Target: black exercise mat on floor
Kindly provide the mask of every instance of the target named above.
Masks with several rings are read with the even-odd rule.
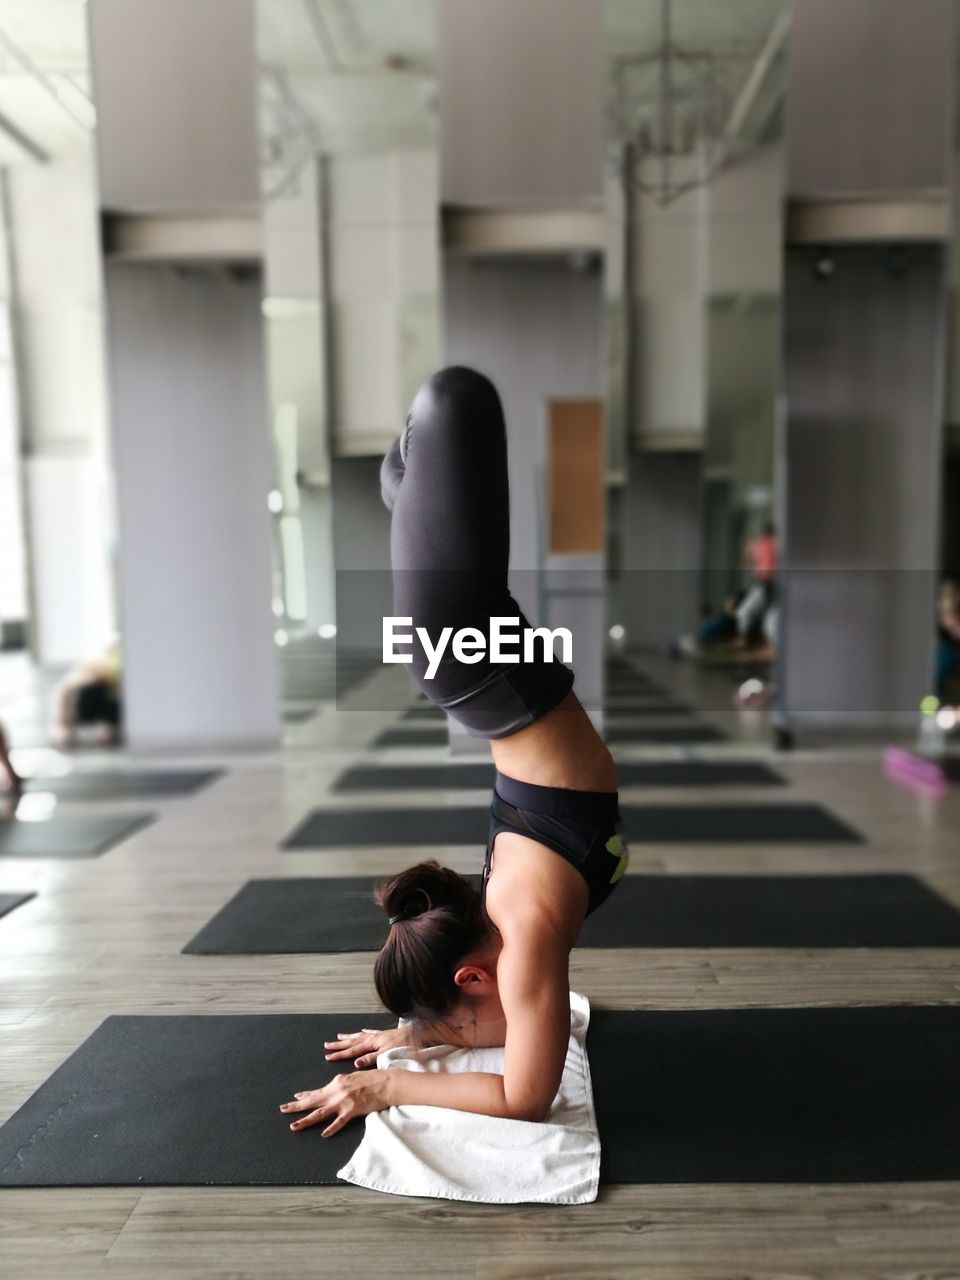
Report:
[[[27,858],[90,858],[100,856],[118,843],[153,821],[153,816],[148,814],[111,814],[92,817],[56,817],[40,822],[30,822],[13,819],[0,820],[0,856]]]
[[[0,893],[0,917],[4,916],[26,902],[32,899],[37,895],[33,892],[28,892],[24,893]]]
[[[897,1006],[883,1007],[685,1011],[593,1012],[588,1040],[595,1103],[603,1148],[601,1178],[606,1183],[801,1183],[960,1180],[960,1090],[956,1086],[960,1046],[960,1007]]]
[[[282,719],[285,724],[297,724],[304,723],[317,715],[319,710],[319,704],[312,707],[287,708],[282,711]]]
[[[371,744],[372,748],[391,747],[426,746],[447,745],[449,741],[449,733],[446,725],[436,726],[432,725],[419,727],[414,725],[408,727],[402,725],[385,729]]]
[[[854,876],[673,876],[626,875],[601,910],[588,917],[576,945],[588,948],[743,948],[960,947],[960,911],[913,877],[900,875]],[[378,877],[250,880],[182,950],[188,954],[308,954],[377,951],[387,937],[387,924],[373,897]]]
[[[786,780],[763,763],[748,761],[680,761],[623,762],[618,764],[617,771],[620,787],[648,787],[655,788],[728,786],[749,787],[786,786]],[[348,769],[335,780],[331,789],[335,792],[394,790],[492,790],[495,773],[492,763],[461,763],[426,765],[359,765]]]
[[[653,843],[729,844],[752,843],[863,843],[862,835],[817,804],[661,805],[621,806],[625,836],[630,844]]]
[[[634,702],[629,705],[613,704],[607,703],[604,709],[604,726],[627,724],[647,717],[656,718],[690,717],[693,713],[687,704],[674,701],[659,699],[651,699],[641,703]]]
[[[663,685],[644,677],[617,677],[604,680],[604,691],[607,696],[637,696],[664,695],[669,692]]]
[[[690,745],[726,740],[727,735],[712,725],[695,723],[691,724],[661,726],[651,725],[631,725],[615,723],[610,725],[605,725],[603,736],[606,742],[624,745],[635,744],[667,744]]]
[[[634,806],[620,804],[625,839],[631,844],[687,843],[712,844],[741,843],[860,843],[863,837],[820,806],[809,804],[723,805],[656,805]],[[446,808],[369,808],[361,810],[314,810],[282,843],[283,850],[342,848],[361,846],[429,846],[486,844],[488,821],[487,808],[450,807]]]
[[[343,810],[314,810],[282,843],[281,848],[285,851],[368,845],[388,846],[399,845],[485,845],[490,812],[484,808],[439,808],[427,808]]]
[[[27,790],[50,792],[63,799],[93,800],[175,796],[193,794],[224,775],[222,769],[206,770],[119,770],[79,772],[59,777],[34,777],[28,780]]]
[[[418,702],[406,709],[401,719],[405,721],[423,721],[444,723],[447,717],[445,712],[440,708],[428,702]]]
[[[652,695],[643,699],[631,698],[620,701],[614,700],[607,703],[605,713],[608,723],[612,718],[627,719],[650,716],[686,716],[694,713],[688,704],[658,695]],[[444,723],[446,719],[446,713],[440,708],[424,702],[419,702],[406,709],[400,719],[404,722]]]
[[[947,1006],[629,1012],[592,1010],[588,1047],[602,1151],[603,1182],[663,1184],[940,1181],[960,1179],[960,1090],[955,1086],[960,1049],[960,1008]],[[122,1016],[108,1018],[0,1130],[0,1186],[331,1185],[364,1134],[358,1122],[323,1140],[320,1125],[295,1135],[278,1107],[300,1089],[322,1087],[337,1071],[323,1060],[323,1043],[341,1031],[386,1024],[387,1019],[365,1014]]]
[[[711,725],[692,724],[688,725],[648,726],[613,726],[603,734],[605,739],[609,743],[666,744],[690,745],[725,740],[726,736],[723,732]],[[373,748],[446,745],[450,740],[446,726],[401,726],[385,729],[371,744]]]
[[[182,949],[185,954],[326,954],[380,950],[389,928],[383,913],[374,900],[374,889],[381,877],[369,877],[272,879],[249,881]],[[480,875],[469,877],[479,889]]]
[[[116,1016],[108,1018],[1,1129],[0,1134],[0,1186],[189,1185],[319,1185],[336,1183],[336,1172],[354,1151],[364,1131],[357,1123],[330,1139],[322,1139],[319,1127],[295,1135],[278,1107],[297,1091],[326,1085],[345,1065],[324,1062],[324,1043],[343,1031],[396,1024],[395,1017],[364,1013],[233,1016]]]

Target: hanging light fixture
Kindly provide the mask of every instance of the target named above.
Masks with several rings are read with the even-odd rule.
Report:
[[[614,131],[621,146],[620,159],[621,180],[665,206],[686,192],[707,183],[719,164],[723,136],[731,105],[715,54],[684,49],[673,38],[671,0],[660,0],[660,43],[648,52],[621,57],[615,62],[613,76]]]
[[[660,41],[652,50],[615,59],[612,80],[612,132],[618,145],[617,162],[622,182],[665,206],[690,190],[706,185],[733,156],[739,135],[773,64],[783,52],[790,26],[789,9],[782,8],[759,49],[727,46],[722,52],[686,49],[674,40],[672,0],[660,0]],[[737,67],[749,66],[745,79]]]

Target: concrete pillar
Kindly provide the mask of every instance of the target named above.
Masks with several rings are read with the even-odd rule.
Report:
[[[15,318],[18,392],[24,459],[23,475],[28,546],[30,638],[34,657],[43,664],[64,665],[99,655],[111,638],[115,625],[110,555],[113,536],[104,383],[102,291],[100,279],[93,147],[85,138],[62,148],[45,164],[24,163],[5,172],[5,202],[10,234],[10,296]]]
[[[148,246],[135,262],[125,253],[105,255],[110,403],[116,468],[120,542],[120,592],[128,739],[134,748],[240,747],[274,742],[279,732],[277,672],[271,613],[270,465],[260,307],[261,291],[255,243],[259,209],[253,2],[243,0],[92,0],[89,7],[103,211],[123,230],[122,243]],[[203,253],[183,249],[198,239],[207,243]],[[221,238],[229,233],[236,248],[227,251]]]
[[[948,0],[916,0],[907,7],[894,0],[797,0],[793,5],[787,120],[787,245],[784,290],[784,377],[786,412],[781,458],[783,556],[780,685],[781,708],[796,726],[877,727],[914,721],[931,673],[943,411],[946,275],[952,165],[955,6]]]
[[[603,208],[603,13],[593,0],[484,0],[440,0],[441,197],[445,205],[499,211],[522,209],[571,211]],[[603,286],[599,273],[561,256],[536,260],[519,253],[494,265],[446,257],[444,273],[444,361],[473,365],[489,375],[499,387],[507,419],[512,511],[511,584],[521,606],[534,619],[542,609],[551,615],[549,582],[544,581],[545,446],[548,400],[600,396],[602,379]],[[601,646],[592,643],[605,624],[602,595],[578,603],[577,629],[583,631],[584,644],[573,643],[578,690],[585,702],[600,710]],[[595,583],[602,573],[553,563],[548,573],[566,586],[571,572]],[[453,729],[453,750],[477,747]]]

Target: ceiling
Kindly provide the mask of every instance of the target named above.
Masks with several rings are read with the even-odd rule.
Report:
[[[15,142],[6,131],[0,129],[0,166],[37,162],[30,148],[52,155],[87,138],[95,116],[91,105],[86,33],[86,0],[2,0],[0,7],[0,117],[24,138],[24,143]]]
[[[256,0],[258,55],[267,85],[263,96],[268,131],[280,120],[289,129],[292,111],[309,120],[320,145],[331,150],[436,144],[437,127],[437,11],[440,0]],[[52,154],[81,140],[92,126],[86,32],[86,0],[0,0],[0,115],[42,150]],[[673,40],[685,51],[713,57],[727,102],[734,101],[788,0],[669,0]],[[629,55],[652,52],[661,41],[661,0],[596,0],[603,6],[605,42],[611,67]],[[782,91],[783,60],[770,68],[765,89],[754,100],[753,138],[745,129],[748,144],[770,120]],[[32,162],[28,152],[0,131],[0,165]],[[5,35],[30,63],[2,43]]]
[[[781,11],[786,7],[786,0],[671,0],[670,11],[673,40],[689,50],[718,52],[740,48],[747,51],[759,46]],[[611,54],[646,51],[658,44],[661,38],[661,0],[604,0],[606,47]]]
[[[701,136],[718,137],[736,120],[730,155],[771,139],[779,130],[786,75],[787,0],[670,0],[666,6],[669,28],[665,27],[663,0],[604,0],[606,46],[609,62],[608,137],[627,142],[644,131],[658,137],[663,117],[658,109],[662,62],[652,55],[668,41],[675,52],[671,67],[675,106],[672,145],[682,152]]]
[[[258,53],[262,62],[285,67],[292,72],[355,72],[382,69],[387,58],[424,71],[436,69],[436,24],[437,0],[257,0]]]

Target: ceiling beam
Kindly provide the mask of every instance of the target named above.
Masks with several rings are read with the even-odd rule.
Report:
[[[0,112],[0,133],[10,139],[24,152],[33,159],[42,164],[49,163],[52,156],[36,143],[11,120],[4,114]]]
[[[773,23],[759,52],[730,111],[720,142],[721,162],[726,158],[740,139],[749,115],[757,100],[772,67],[785,46],[790,33],[791,17],[789,9],[784,8]]]

